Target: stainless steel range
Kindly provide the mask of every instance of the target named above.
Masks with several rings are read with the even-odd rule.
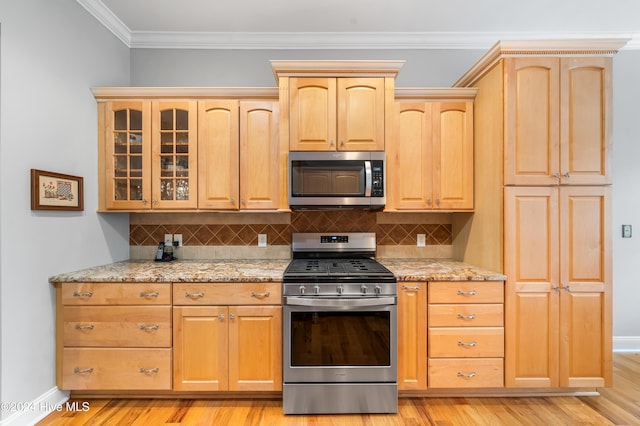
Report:
[[[293,259],[284,274],[283,302],[284,306],[283,335],[283,408],[285,414],[342,413],[396,413],[398,407],[397,384],[397,300],[396,279],[390,271],[375,260],[376,237],[374,233],[306,233],[292,235]]]

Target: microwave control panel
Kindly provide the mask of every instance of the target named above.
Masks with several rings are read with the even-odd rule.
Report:
[[[372,180],[371,197],[384,197],[384,182],[383,161],[377,161],[373,160],[375,161],[371,161],[372,171]]]

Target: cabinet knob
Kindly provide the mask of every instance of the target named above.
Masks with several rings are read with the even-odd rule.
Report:
[[[569,172],[565,172],[563,176],[566,178],[570,178],[571,177]]]
[[[223,320],[225,319],[225,315],[223,314],[219,314],[218,317],[218,319]]]
[[[554,178],[559,179],[560,179],[560,173],[555,173],[553,176]]]
[[[330,142],[330,146],[334,146],[334,142],[332,139]]]
[[[241,204],[244,205],[246,204],[246,202],[244,198],[241,198]]]
[[[344,141],[341,141],[340,144],[340,146],[344,147],[345,145]]]
[[[154,198],[152,200],[152,205],[158,204],[157,203],[158,201]]]
[[[427,205],[430,206],[432,205],[432,201],[431,199],[427,199]]]
[[[145,199],[144,197],[142,200],[143,205],[146,205],[147,201],[146,197]]]
[[[229,314],[230,320],[234,320],[236,318],[235,314],[231,313],[230,316]]]
[[[231,198],[230,201],[231,204],[235,204],[235,199],[233,198]]]

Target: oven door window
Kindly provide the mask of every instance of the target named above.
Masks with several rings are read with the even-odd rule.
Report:
[[[381,311],[367,312],[291,312],[291,366],[295,367],[316,366],[389,366],[391,362],[390,333],[391,325],[390,312]]]

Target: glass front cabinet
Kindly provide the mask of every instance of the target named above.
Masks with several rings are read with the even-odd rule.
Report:
[[[99,185],[105,192],[101,197],[100,210],[193,209],[197,208],[197,102],[151,101],[138,101],[106,102],[100,106],[104,109],[100,115],[102,119],[100,137],[103,138],[104,160],[98,165],[104,168],[104,185]]]

